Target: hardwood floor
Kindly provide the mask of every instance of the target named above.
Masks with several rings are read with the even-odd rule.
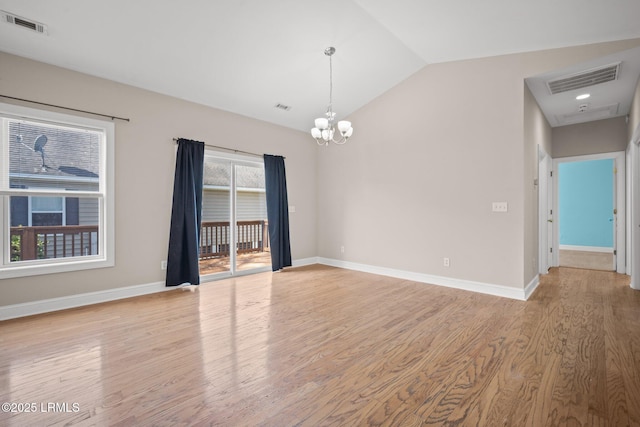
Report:
[[[178,290],[0,323],[0,401],[35,405],[33,413],[0,413],[0,426],[57,425],[99,425],[342,426],[365,425],[398,426],[436,425],[521,426],[611,426],[640,425],[640,292],[628,288],[629,278],[612,272],[560,268],[541,278],[541,285],[528,302],[523,302],[318,265],[207,283],[194,292]]]

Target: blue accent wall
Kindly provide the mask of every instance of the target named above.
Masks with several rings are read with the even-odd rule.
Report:
[[[613,248],[614,225],[613,220],[614,198],[614,159],[609,159],[563,163],[559,163],[558,179],[559,197],[559,239],[561,245],[587,246]]]

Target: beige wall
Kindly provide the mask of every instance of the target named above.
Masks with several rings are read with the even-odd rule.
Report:
[[[131,122],[116,121],[115,178],[116,267],[106,269],[13,279],[0,280],[0,306],[128,286],[164,281],[164,272],[160,270],[160,261],[166,260],[176,145],[172,138],[185,137],[217,145],[258,153],[285,155],[290,205],[296,205],[296,212],[290,215],[292,252],[294,260],[316,256],[316,145],[307,134],[248,118],[14,56],[0,53],[0,94],[131,118]]]
[[[529,241],[537,224],[532,181],[537,154],[533,148],[533,139],[525,143],[524,78],[640,45],[640,40],[634,40],[455,62],[429,65],[350,116],[356,131],[350,143],[342,147],[333,146],[320,151],[318,161],[318,256],[377,266],[519,288],[523,288],[532,274],[534,250]],[[500,214],[490,212],[493,201],[509,202],[509,212]],[[443,257],[450,257],[451,267],[443,267]]]
[[[608,119],[585,123],[564,126],[553,128],[552,134],[553,142],[552,157],[557,158],[613,152],[624,151],[628,143],[628,130],[625,117],[619,117]]]
[[[524,85],[524,131],[525,161],[524,170],[525,174],[524,183],[525,207],[524,211],[525,215],[524,224],[525,224],[524,275],[523,279],[526,286],[538,273],[538,261],[539,227],[538,214],[539,186],[534,184],[539,178],[539,148],[550,156],[552,145],[552,129],[528,87]]]

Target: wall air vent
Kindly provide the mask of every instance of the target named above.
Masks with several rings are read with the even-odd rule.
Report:
[[[615,80],[618,78],[621,62],[617,63],[595,68],[574,74],[566,76],[546,82],[551,94],[556,94],[599,84]]]
[[[48,35],[47,25],[22,17],[16,15],[5,11],[0,11],[0,17],[1,21],[6,23],[12,25],[18,26],[35,32],[41,34]]]

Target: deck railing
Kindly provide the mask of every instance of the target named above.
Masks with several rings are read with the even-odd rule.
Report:
[[[98,253],[98,225],[87,225],[79,226],[72,226],[49,226],[11,227],[11,261],[18,261],[94,255]],[[218,257],[229,256],[230,242],[230,222],[202,222],[200,245],[200,259],[208,259]],[[238,238],[237,247],[238,253],[264,252],[269,249],[268,228],[267,220],[237,221],[237,234]]]
[[[231,237],[230,230],[230,222],[202,222],[200,242],[200,259],[207,259],[225,256],[229,256],[230,242]],[[251,221],[237,221],[237,249],[238,253],[262,252],[268,249],[269,245],[268,234],[268,224],[266,220],[255,220]]]
[[[43,226],[21,227],[11,227],[10,231],[11,239],[11,260],[14,261],[71,257],[93,255],[98,254],[98,225],[73,225],[71,226]]]

